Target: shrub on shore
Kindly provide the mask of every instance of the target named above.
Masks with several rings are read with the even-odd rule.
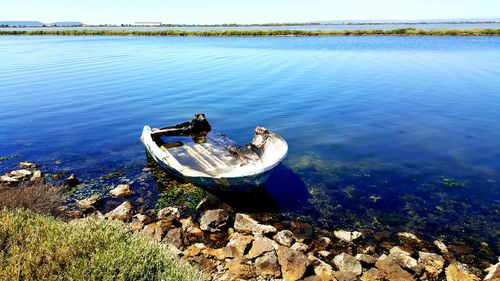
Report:
[[[27,209],[37,212],[53,215],[59,215],[59,207],[63,205],[63,200],[61,190],[60,188],[56,188],[45,184],[40,180],[35,181],[30,181],[22,183],[20,185],[12,187],[0,187],[0,209],[6,208],[10,209],[14,209],[18,208]]]
[[[74,222],[69,224],[57,219],[27,210],[12,210],[2,209],[0,213],[0,280],[204,280],[203,276],[191,266],[180,261],[161,244],[151,242],[139,235],[127,232],[119,222],[111,221],[102,221],[92,218]]]

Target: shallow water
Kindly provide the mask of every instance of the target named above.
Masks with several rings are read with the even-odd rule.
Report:
[[[262,125],[281,134],[290,144],[288,159],[272,175],[265,187],[264,199],[246,197],[237,204],[222,196],[230,205],[255,212],[283,212],[283,217],[296,218],[326,228],[365,228],[413,231],[430,238],[444,236],[473,243],[487,242],[498,255],[500,204],[500,37],[422,37],[226,38],[112,37],[0,37],[0,156],[19,155],[12,159],[0,162],[0,172],[11,170],[21,159],[36,162],[48,173],[64,170],[77,175],[88,186],[75,194],[82,197],[97,191],[105,192],[118,182],[130,182],[151,207],[155,205],[158,192],[157,183],[168,196],[172,181],[164,182],[142,170],[148,165],[139,137],[145,123],[157,127],[188,119],[196,112],[204,112],[212,125],[242,143],[250,142],[255,125]],[[122,176],[107,180],[98,177],[114,171],[123,172]],[[198,193],[178,198],[197,201],[205,195]]]

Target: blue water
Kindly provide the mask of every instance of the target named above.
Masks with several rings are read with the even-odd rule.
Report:
[[[409,230],[431,238],[440,237],[488,242],[492,251],[499,252],[500,178],[500,37],[387,37],[195,38],[143,37],[0,37],[0,156],[19,155],[12,159],[0,162],[0,172],[11,170],[21,159],[36,162],[48,173],[65,170],[78,176],[91,192],[110,189],[110,184],[98,177],[113,171],[124,171],[124,176],[119,180],[131,181],[134,189],[157,194],[155,181],[143,168],[149,166],[139,136],[145,123],[156,127],[192,118],[194,112],[204,112],[212,125],[242,143],[250,142],[254,126],[262,125],[281,134],[289,142],[289,156],[265,185],[271,199],[285,217],[298,218],[328,229],[368,227],[374,229]],[[262,200],[248,204],[265,210]]]
[[[171,26],[155,27],[125,26],[121,27],[113,26],[85,27],[22,27],[0,28],[0,30],[83,30],[167,30],[179,30],[196,31],[219,30],[370,30],[379,29],[384,30],[406,28],[413,28],[426,30],[439,29],[458,29],[481,28],[500,28],[500,23],[486,23],[464,24],[460,23],[454,24],[432,23],[428,24],[374,24],[370,25],[366,24],[346,24],[324,25],[311,25],[289,26],[204,26]]]

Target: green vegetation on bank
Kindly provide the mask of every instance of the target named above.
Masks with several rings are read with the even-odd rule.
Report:
[[[2,209],[0,213],[0,280],[194,280],[203,280],[204,278],[199,272],[189,265],[180,261],[161,244],[150,242],[140,235],[129,233],[119,222],[90,219],[68,223],[58,219],[25,210],[12,210]]]
[[[196,31],[168,30],[71,30],[18,30],[4,31],[0,30],[0,35],[44,35],[67,36],[219,36],[223,37],[252,36],[500,36],[500,29],[443,29],[423,30],[411,28],[402,28],[404,29],[380,30],[319,30],[315,31],[303,30],[218,30]]]

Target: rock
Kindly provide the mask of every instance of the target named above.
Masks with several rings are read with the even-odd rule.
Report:
[[[99,194],[95,194],[90,197],[85,199],[79,200],[78,200],[75,202],[76,206],[84,210],[87,210],[95,208],[95,207],[103,201],[101,201],[101,197]]]
[[[331,254],[329,251],[324,251],[325,250],[321,251],[318,251],[318,255],[325,259],[329,257]]]
[[[278,244],[274,241],[262,235],[258,234],[254,236],[254,242],[253,240],[252,246],[249,252],[248,253],[248,257],[252,259],[258,257],[267,252],[277,250],[278,246]]]
[[[218,260],[224,260],[228,258],[232,258],[241,257],[237,249],[231,246],[224,246],[226,247],[218,248],[219,249],[206,248],[202,250],[202,254],[209,257],[212,257]]]
[[[331,244],[331,239],[327,237],[320,237],[316,242],[316,249],[319,250],[326,250]]]
[[[113,210],[107,213],[105,216],[107,219],[116,220],[127,221],[131,220],[132,216],[133,205],[130,202],[126,201],[120,205]]]
[[[27,161],[23,161],[18,164],[21,168],[28,169],[34,169],[39,167],[39,165]]]
[[[29,177],[31,177],[32,173],[31,171],[25,169],[21,169],[19,170],[15,170],[10,172],[5,175],[16,180],[24,180],[28,178]]]
[[[73,187],[77,186],[80,182],[73,173],[69,177],[63,180],[63,186],[69,187]]]
[[[357,281],[359,280],[357,276],[354,273],[345,271],[335,271],[334,274],[335,280],[340,281]]]
[[[214,262],[212,260],[200,255],[201,256],[195,256],[190,259],[190,261],[200,268],[203,272],[210,274],[214,269],[216,266]]]
[[[239,259],[232,259],[227,262],[226,265],[228,272],[231,276],[236,277],[236,280],[247,279],[248,279],[252,278],[255,274],[255,273],[251,265],[244,263]]]
[[[360,279],[362,281],[383,281],[384,279],[384,273],[376,268],[371,268],[362,275]]]
[[[403,243],[405,242],[411,244],[421,244],[422,242],[422,240],[420,239],[414,234],[407,232],[401,232],[396,234],[396,237]]]
[[[141,222],[139,221],[134,221],[129,224],[130,231],[131,229],[134,232],[138,232],[142,230],[144,226],[145,225]]]
[[[19,182],[19,180],[8,176],[6,175],[2,175],[4,176],[0,176],[0,183],[9,184],[14,184]]]
[[[229,241],[227,245],[229,247],[234,247],[238,252],[241,256],[244,255],[247,248],[249,244],[253,241],[254,237],[249,235],[246,235],[236,232],[229,237]]]
[[[256,272],[259,276],[272,276],[277,277],[281,276],[281,272],[280,267],[278,263],[278,259],[276,254],[275,251],[271,251],[266,253],[255,260],[255,264]]]
[[[295,238],[293,234],[290,230],[283,230],[279,232],[273,237],[275,241],[284,246],[291,247],[295,240]]]
[[[354,258],[362,263],[369,265],[374,265],[376,263],[377,259],[376,257],[370,255],[364,254],[357,254]]]
[[[352,256],[348,254],[344,253],[341,254],[336,256],[335,256],[333,261],[334,263],[340,271],[343,271],[350,272],[356,275],[356,276],[361,275],[362,271],[362,267],[360,262],[358,261]]]
[[[291,247],[292,250],[295,250],[305,253],[309,250],[309,246],[303,243],[299,242],[295,242]]]
[[[376,263],[376,267],[381,270],[385,274],[385,278],[390,281],[416,280],[415,279],[412,274],[411,274],[400,267],[399,262],[396,258],[384,255],[382,255]]]
[[[130,187],[128,184],[119,184],[118,186],[113,189],[109,191],[109,194],[115,197],[121,198],[119,197],[125,197],[133,194],[134,192]]]
[[[484,271],[488,272],[484,279],[486,281],[499,281],[500,279],[500,259],[499,257],[499,262],[494,265],[491,266]]]
[[[340,230],[338,231],[334,231],[334,233],[335,237],[336,237],[342,241],[348,243],[350,243],[355,240],[361,237],[362,233],[357,231],[349,232],[350,231]]]
[[[281,267],[283,278],[286,280],[290,280],[292,281],[301,279],[306,271],[307,265],[308,267],[309,262],[306,256],[302,253],[298,251],[283,246],[279,246],[277,251],[278,255],[278,260]]]
[[[419,257],[418,262],[422,264],[423,265],[428,277],[432,277],[433,278],[438,277],[441,273],[443,269],[444,265],[444,258],[439,255],[432,253],[424,252],[420,251],[419,253]]]
[[[448,281],[476,281],[480,280],[478,277],[471,273],[461,264],[457,262],[458,263],[453,263],[448,266],[445,271],[446,279]]]
[[[178,208],[172,207],[168,207],[162,209],[158,211],[157,216],[161,223],[162,227],[164,230],[169,228],[177,223],[180,217],[180,214]]]
[[[207,247],[202,243],[196,243],[190,246],[183,252],[184,256],[189,257],[191,257],[199,255],[199,254],[203,252],[201,251]]]
[[[188,234],[196,237],[200,237],[203,236],[203,233],[201,229],[197,227],[192,218],[193,217],[188,217],[188,218],[180,220],[181,225],[184,232]]]
[[[149,218],[147,215],[141,214],[137,214],[133,216],[135,217],[133,218],[135,218],[140,222],[144,224],[149,224],[147,223],[151,222],[150,216]]]
[[[391,232],[385,231],[379,231],[381,232],[377,232],[373,234],[373,236],[377,241],[386,240],[390,238],[391,236]]]
[[[240,232],[247,233],[259,233],[261,234],[272,233],[276,232],[276,228],[272,226],[268,225],[264,225],[260,224],[249,216],[245,214],[237,213],[239,214],[236,214],[234,226],[235,230]]]
[[[170,244],[174,246],[178,249],[182,248],[184,244],[184,234],[182,228],[175,228],[170,230],[169,230],[164,238],[163,237],[162,243],[169,244]]]
[[[391,258],[395,261],[401,266],[411,270],[416,273],[420,274],[424,268],[421,264],[419,264],[417,260],[410,256],[412,255],[411,251],[398,247],[400,246],[396,246],[392,248],[391,247],[389,258]]]
[[[39,170],[35,170],[32,175],[30,179],[30,181],[38,181],[43,180],[42,172]]]
[[[446,261],[454,261],[455,259],[453,255],[448,249],[446,245],[441,241],[439,240],[435,240],[433,243],[439,250],[443,256]]]
[[[157,223],[152,223],[148,224],[142,229],[141,233],[149,239],[154,241],[159,242],[161,241],[164,234],[164,231],[162,227],[160,222],[155,222]]]
[[[324,281],[331,280],[335,280],[334,273],[332,266],[312,255],[308,255],[308,259],[311,264],[312,264],[314,272],[319,278],[320,280]]]
[[[213,210],[206,210],[200,220],[200,226],[201,230],[206,231],[215,232],[220,231],[225,228],[228,227],[229,220],[230,218],[229,214],[226,210],[222,209],[217,209]]]

